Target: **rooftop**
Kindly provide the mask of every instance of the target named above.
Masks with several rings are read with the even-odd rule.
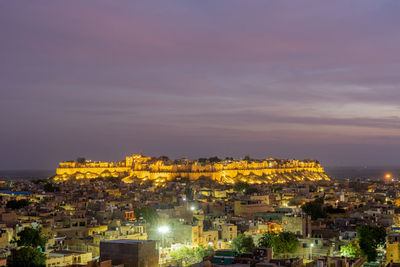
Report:
[[[122,244],[126,243],[124,244],[140,243],[151,242],[156,242],[153,240],[144,240],[128,239],[119,239],[117,240],[101,241],[101,243],[115,243]]]

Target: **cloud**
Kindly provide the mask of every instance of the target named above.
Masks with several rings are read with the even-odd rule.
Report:
[[[150,153],[165,154],[180,151],[175,155],[196,156],[219,152],[241,155],[241,151],[263,155],[262,149],[270,150],[278,156],[319,157],[329,164],[343,164],[341,156],[356,164],[373,164],[380,155],[383,161],[394,162],[399,152],[385,153],[390,145],[398,148],[400,139],[397,132],[399,127],[400,72],[400,35],[398,31],[400,4],[395,1],[339,1],[324,3],[318,1],[286,2],[221,0],[217,1],[94,1],[39,1],[8,1],[0,3],[0,61],[0,144],[6,153],[0,159],[2,169],[55,166],[58,161],[88,153],[94,158],[112,158],[139,148]],[[377,151],[370,159],[361,155],[366,151]],[[359,150],[359,161],[355,157],[354,146]],[[333,149],[335,153],[321,153],[326,150]],[[27,160],[21,162],[21,153]],[[374,149],[362,149],[363,145]],[[344,150],[340,156],[338,147]]]

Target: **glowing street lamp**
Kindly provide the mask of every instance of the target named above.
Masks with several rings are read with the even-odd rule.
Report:
[[[164,234],[169,232],[169,227],[167,226],[160,226],[158,229],[158,231],[162,234]]]
[[[190,209],[192,211],[193,211],[197,208],[195,206],[191,206]]]
[[[164,247],[164,235],[170,231],[169,227],[167,226],[160,226],[158,229],[159,233],[160,232],[162,236],[162,247]]]

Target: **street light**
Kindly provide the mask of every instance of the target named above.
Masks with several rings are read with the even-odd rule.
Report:
[[[170,230],[168,226],[160,226],[158,229],[159,233],[160,232],[162,236],[162,245],[164,248],[164,235],[170,231],[168,230]]]
[[[161,256],[162,253],[163,255],[162,250],[163,249],[165,245],[164,243],[165,243],[164,239],[164,235],[170,231],[169,227],[165,225],[164,226],[160,226],[158,229],[158,232],[160,232],[162,236],[162,248],[160,250],[161,254],[159,255]]]
[[[312,250],[314,245],[315,244],[311,243],[310,248],[310,259],[312,259]]]
[[[160,226],[158,229],[158,231],[162,234],[164,234],[169,232],[169,227],[167,226]]]

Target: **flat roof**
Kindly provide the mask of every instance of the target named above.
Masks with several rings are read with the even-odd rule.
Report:
[[[120,244],[127,243],[127,244],[132,243],[137,243],[152,242],[156,242],[153,240],[146,240],[130,239],[119,239],[115,240],[111,240],[105,241],[101,241],[101,243],[116,243]]]
[[[49,253],[49,257],[61,257],[69,255],[77,255],[90,253],[92,252],[82,252],[74,251],[64,250],[61,250],[57,251],[53,251]]]

